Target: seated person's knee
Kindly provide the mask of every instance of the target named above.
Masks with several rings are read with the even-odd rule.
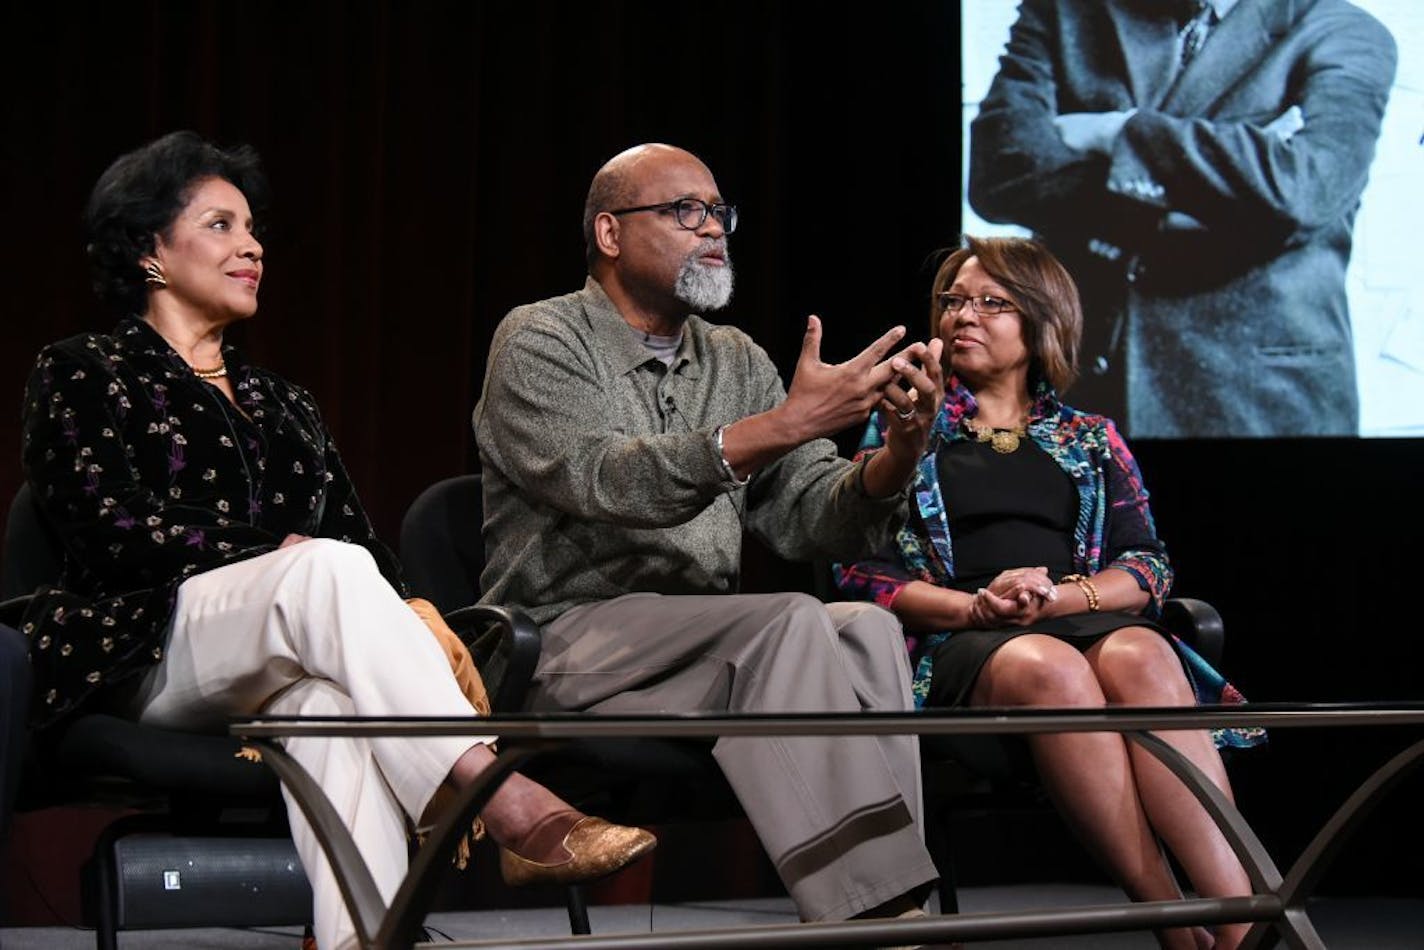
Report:
[[[980,673],[981,680],[988,676],[987,689],[991,701],[1020,705],[1070,706],[1101,705],[1103,697],[1092,669],[1077,648],[1050,637],[1026,635],[1011,640],[998,648]]]

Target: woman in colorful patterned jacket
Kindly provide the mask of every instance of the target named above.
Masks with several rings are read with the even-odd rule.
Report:
[[[890,608],[902,619],[917,666],[915,690],[919,703],[935,706],[1161,706],[1240,701],[1240,696],[1203,659],[1155,624],[1171,582],[1171,567],[1154,528],[1139,470],[1111,420],[1067,407],[1058,396],[1074,380],[1082,320],[1077,288],[1062,266],[1042,245],[1026,239],[968,239],[941,264],[934,281],[931,328],[944,342],[948,393],[912,490],[911,516],[890,553],[836,569],[842,590]],[[1135,901],[1178,898],[1179,888],[1156,840],[1161,836],[1202,896],[1249,894],[1247,877],[1222,835],[1186,788],[1149,754],[1112,732],[1030,736],[1028,746],[1040,776],[1069,822]],[[1167,738],[1229,794],[1229,783],[1211,733],[1169,733]],[[1246,928],[1231,926],[1216,934],[1178,929],[1158,935],[1164,947],[1236,946]],[[1260,732],[1218,732],[1219,743],[1249,745],[1262,740]],[[882,419],[874,418],[861,451],[877,450],[884,444]]]
[[[477,702],[457,682],[469,653],[438,642],[420,616],[402,602],[403,583],[395,560],[375,536],[314,402],[306,391],[248,362],[223,338],[227,326],[254,316],[266,262],[256,232],[267,188],[253,151],[218,149],[192,133],[173,133],[118,159],[99,179],[88,206],[89,252],[99,293],[122,320],[112,335],[85,334],[45,347],[28,384],[22,458],[34,495],[65,546],[61,585],[38,592],[23,620],[35,673],[35,719],[43,725],[97,704],[158,726],[192,730],[220,726],[229,714],[474,716]],[[493,760],[487,736],[432,738],[291,738],[285,747],[331,797],[387,902],[395,896],[407,863],[406,821],[418,820],[440,785],[468,786]],[[582,815],[539,784],[517,775],[503,785],[481,814],[511,883],[583,880],[615,870],[653,847],[651,834]],[[313,887],[316,940],[321,950],[339,950],[356,942],[353,926],[312,829],[289,799],[288,813],[296,846]]]

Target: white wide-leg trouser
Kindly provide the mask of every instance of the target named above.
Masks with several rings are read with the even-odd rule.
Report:
[[[277,715],[351,716],[410,715],[469,716],[475,713],[453,679],[447,659],[427,628],[380,574],[371,555],[361,546],[325,539],[313,539],[193,577],[180,586],[165,658],[141,686],[136,699],[137,718],[144,723],[184,730],[220,728],[226,716],[262,712]],[[384,898],[391,901],[407,868],[407,815],[417,819],[454,764],[475,742],[494,742],[491,736],[430,738],[290,738],[284,746],[326,792],[349,829]],[[284,790],[294,842],[313,888],[315,932],[320,950],[342,950],[355,945],[354,929],[320,845],[296,804]]]

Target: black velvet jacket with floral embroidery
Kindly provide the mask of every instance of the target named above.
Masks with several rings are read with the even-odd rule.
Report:
[[[28,384],[24,413],[23,462],[36,498],[65,545],[65,569],[57,588],[42,588],[23,618],[36,678],[34,721],[42,725],[67,715],[101,690],[143,672],[161,659],[178,586],[187,577],[274,550],[289,532],[354,542],[370,549],[382,573],[403,592],[397,561],[376,538],[310,393],[269,372],[247,365],[233,347],[223,348],[240,413],[217,388],[195,377],[180,356],[145,322],[129,317],[109,336],[86,333],[43,349]]]

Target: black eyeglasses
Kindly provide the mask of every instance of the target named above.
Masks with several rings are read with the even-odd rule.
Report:
[[[606,212],[616,216],[633,213],[644,212],[674,213],[678,226],[684,229],[694,231],[702,227],[709,214],[717,220],[726,234],[734,233],[737,225],[738,215],[736,207],[725,203],[710,204],[699,199],[691,198],[684,198],[656,204],[612,210]]]
[[[967,303],[971,305],[974,312],[983,315],[991,315],[1018,309],[1013,303],[1005,299],[990,295],[969,296],[945,292],[936,295],[940,309],[955,314],[959,313]]]

